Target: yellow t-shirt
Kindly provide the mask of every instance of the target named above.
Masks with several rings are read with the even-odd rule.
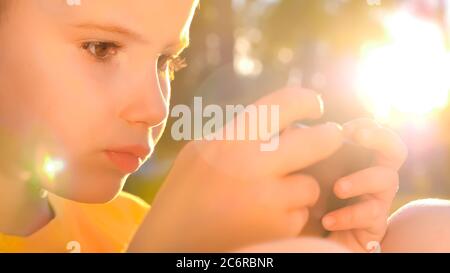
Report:
[[[125,252],[129,243],[146,213],[149,209],[149,205],[137,197],[127,193],[122,192],[117,198],[106,204],[86,204],[70,201],[53,195],[49,195],[49,200],[55,212],[55,218],[46,226],[29,237],[19,237],[0,234],[0,252],[104,252]]]

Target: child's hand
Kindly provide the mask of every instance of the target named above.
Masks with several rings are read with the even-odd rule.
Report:
[[[331,155],[342,145],[344,137],[340,126],[332,123],[309,128],[287,130],[280,136],[278,148],[274,151],[261,151],[261,141],[195,141],[188,144],[179,155],[165,183],[156,197],[151,210],[131,244],[130,251],[171,252],[226,251],[256,243],[284,238],[295,237],[300,233],[308,218],[308,208],[314,205],[318,198],[320,189],[316,179],[305,175],[289,175]],[[296,120],[319,118],[323,111],[320,97],[313,92],[296,88],[287,88],[262,98],[255,105],[280,105],[280,130],[287,128]],[[225,130],[230,129],[228,124]]]
[[[323,217],[322,223],[327,230],[332,231],[330,238],[342,243],[356,251],[372,251],[381,241],[385,234],[391,204],[398,190],[399,184],[398,170],[406,159],[407,153],[407,148],[397,135],[388,129],[377,125],[374,121],[367,119],[360,119],[344,124],[344,133],[351,141],[376,152],[373,167],[360,171],[338,180],[335,185],[334,192],[338,198],[343,199],[358,197],[356,202],[351,205],[329,213]]]

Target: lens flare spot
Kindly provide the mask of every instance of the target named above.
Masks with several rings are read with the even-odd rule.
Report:
[[[43,169],[44,173],[49,180],[51,181],[55,179],[56,175],[62,171],[64,169],[65,165],[63,160],[59,159],[53,158],[50,156],[46,156],[44,160],[44,164]]]

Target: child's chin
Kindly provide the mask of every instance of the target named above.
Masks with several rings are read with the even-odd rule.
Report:
[[[77,202],[91,204],[102,204],[107,203],[113,200],[117,197],[121,190],[122,189],[118,189],[118,190],[105,191],[101,193],[90,193],[92,192],[82,193],[72,194],[70,193],[64,196],[60,195],[61,197]]]
[[[98,204],[110,202],[122,191],[125,179],[118,177],[97,177],[94,179],[91,177],[87,177],[82,180],[80,176],[77,180],[72,179],[59,182],[63,182],[49,191],[59,196],[76,202]]]

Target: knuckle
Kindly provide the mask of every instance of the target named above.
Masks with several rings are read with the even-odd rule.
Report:
[[[399,165],[402,165],[406,160],[408,156],[408,148],[407,146],[396,132],[391,129],[387,127],[382,127],[377,130],[378,131],[380,135],[384,135],[388,141],[392,143],[392,150],[395,155],[396,159],[399,163]]]

